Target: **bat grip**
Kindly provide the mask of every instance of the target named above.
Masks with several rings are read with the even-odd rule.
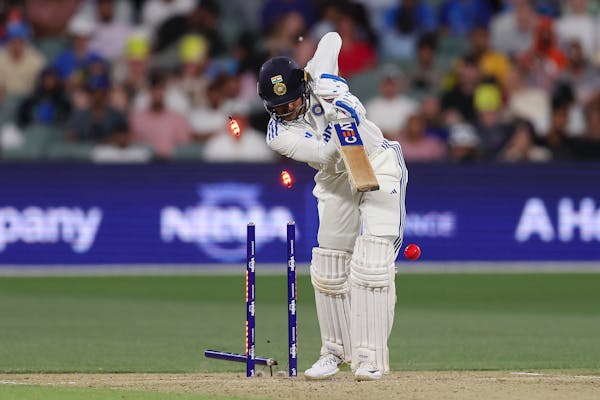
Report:
[[[329,122],[335,121],[339,119],[337,110],[332,104],[325,100],[319,98],[319,101],[323,109],[325,119]]]
[[[338,119],[337,111],[335,107],[330,103],[316,95],[314,95],[317,99],[319,103],[322,107],[324,112],[324,116],[327,121],[330,122],[334,121]],[[308,83],[312,88],[313,79],[310,73],[305,69],[305,78]]]

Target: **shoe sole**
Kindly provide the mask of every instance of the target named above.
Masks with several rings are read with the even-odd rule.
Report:
[[[339,368],[332,373],[328,375],[315,376],[307,375],[305,371],[304,375],[305,379],[310,380],[325,380],[330,378],[334,376],[339,372]]]

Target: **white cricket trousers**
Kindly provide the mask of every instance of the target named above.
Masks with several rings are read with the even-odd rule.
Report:
[[[380,187],[378,191],[359,193],[352,193],[346,172],[334,175],[321,171],[314,176],[316,184],[313,190],[313,195],[318,199],[319,228],[317,240],[321,248],[340,250],[352,253],[356,239],[360,234],[386,238],[392,240],[397,254],[401,246],[405,220],[405,197],[408,174],[402,155],[400,145],[396,142],[384,141],[381,150],[370,156],[372,166],[377,177]]]

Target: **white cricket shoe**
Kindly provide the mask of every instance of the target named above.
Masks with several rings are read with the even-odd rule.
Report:
[[[333,376],[339,372],[339,366],[343,364],[343,360],[339,357],[333,354],[325,354],[320,357],[312,366],[311,368],[307,369],[304,373],[305,378],[309,380],[320,380],[327,379]]]
[[[377,380],[381,379],[383,375],[381,371],[373,366],[372,364],[368,363],[361,363],[358,367],[355,372],[354,377],[356,381],[368,381]]]

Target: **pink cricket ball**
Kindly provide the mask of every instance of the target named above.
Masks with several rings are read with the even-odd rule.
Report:
[[[415,244],[408,244],[404,250],[404,254],[406,258],[412,261],[419,259],[421,255],[421,250],[419,246]]]

